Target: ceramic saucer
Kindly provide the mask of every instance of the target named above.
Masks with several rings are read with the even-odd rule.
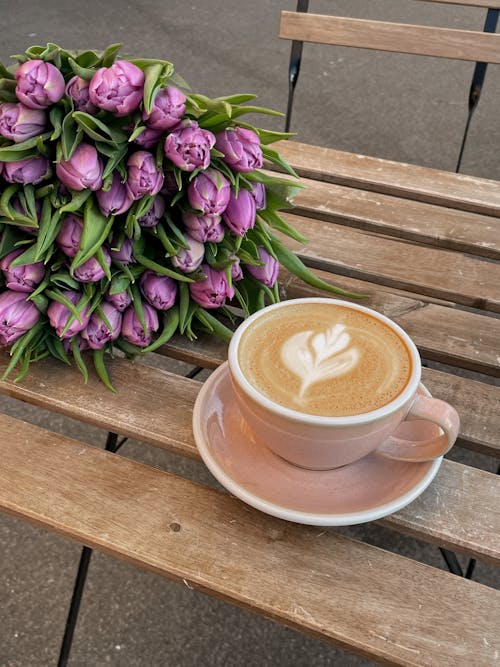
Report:
[[[327,526],[351,525],[375,520],[399,510],[417,498],[433,480],[442,462],[442,457],[429,462],[410,463],[387,459],[374,453],[352,464],[330,471],[312,471],[293,466],[275,455],[266,446],[255,439],[239,411],[232,390],[227,361],[209,377],[200,391],[194,407],[193,424],[195,440],[204,462],[215,477],[228,491],[248,504],[271,515],[299,523]],[[427,422],[410,421],[402,423],[397,432],[404,437],[418,440],[436,436],[439,428]],[[422,384],[418,391],[430,395]]]

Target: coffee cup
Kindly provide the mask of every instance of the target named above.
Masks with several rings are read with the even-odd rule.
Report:
[[[377,455],[410,462],[428,461],[444,455],[453,445],[459,433],[459,417],[455,409],[444,401],[423,395],[418,390],[421,378],[421,360],[415,344],[401,327],[385,316],[360,304],[328,298],[304,298],[273,304],[253,314],[238,327],[230,343],[228,356],[230,375],[235,397],[247,427],[257,439],[286,461],[300,467],[319,470],[332,469],[352,463],[376,451]],[[439,426],[439,435],[423,441],[404,440],[404,429],[397,430],[404,420],[427,420]]]

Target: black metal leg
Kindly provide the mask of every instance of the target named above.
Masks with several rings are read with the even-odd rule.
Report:
[[[440,547],[440,551],[443,557],[450,572],[456,575],[463,577],[464,575],[462,568],[455,553],[449,550]]]
[[[66,667],[67,665],[72,644],[74,632],[78,618],[81,601],[87,577],[89,565],[93,550],[85,545],[82,550],[75,580],[73,592],[66,621],[65,629],[58,659],[57,667]],[[119,444],[117,434],[109,432],[107,438],[105,448],[108,451],[116,452],[119,447],[126,441],[125,437]]]

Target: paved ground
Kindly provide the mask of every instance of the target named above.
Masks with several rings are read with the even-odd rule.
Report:
[[[2,61],[31,44],[53,41],[69,48],[99,48],[120,40],[128,54],[171,59],[193,89],[213,96],[236,92],[256,92],[262,105],[286,108],[288,44],[276,38],[280,8],[294,9],[294,2],[207,0],[156,2],[83,1],[26,0],[19,6],[0,0],[3,27],[0,55]],[[149,667],[205,665],[212,667],[364,665],[369,663],[216,600],[97,554],[93,559],[71,660],[72,667]],[[293,123],[303,141],[453,170],[466,117],[466,100],[473,66],[469,64],[306,45]],[[7,667],[48,667],[55,664],[79,552],[78,546],[7,517],[0,517],[0,665]],[[402,0],[386,0],[382,3],[327,1],[310,2],[314,11],[406,22],[417,22],[453,27],[482,28],[484,11]],[[498,109],[500,98],[500,69],[491,67],[463,165],[463,172],[500,179]],[[1,397],[2,409],[21,418],[90,442],[103,442],[104,433]],[[436,566],[442,565],[436,549],[378,528],[367,526],[343,531]],[[213,485],[213,481],[203,466],[130,442],[124,447],[123,454]],[[453,457],[493,471],[492,460],[456,449]],[[500,588],[500,578],[489,567],[479,565],[476,579]],[[281,130],[281,120],[267,125]]]

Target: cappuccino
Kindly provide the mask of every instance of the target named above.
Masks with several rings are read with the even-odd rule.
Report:
[[[387,405],[403,391],[409,382],[412,370],[410,351],[401,337],[387,324],[366,312],[343,305],[313,302],[296,304],[291,304],[270,311],[250,324],[241,337],[238,349],[238,362],[244,377],[256,390],[277,404],[303,413],[322,416],[352,416],[372,411]]]

